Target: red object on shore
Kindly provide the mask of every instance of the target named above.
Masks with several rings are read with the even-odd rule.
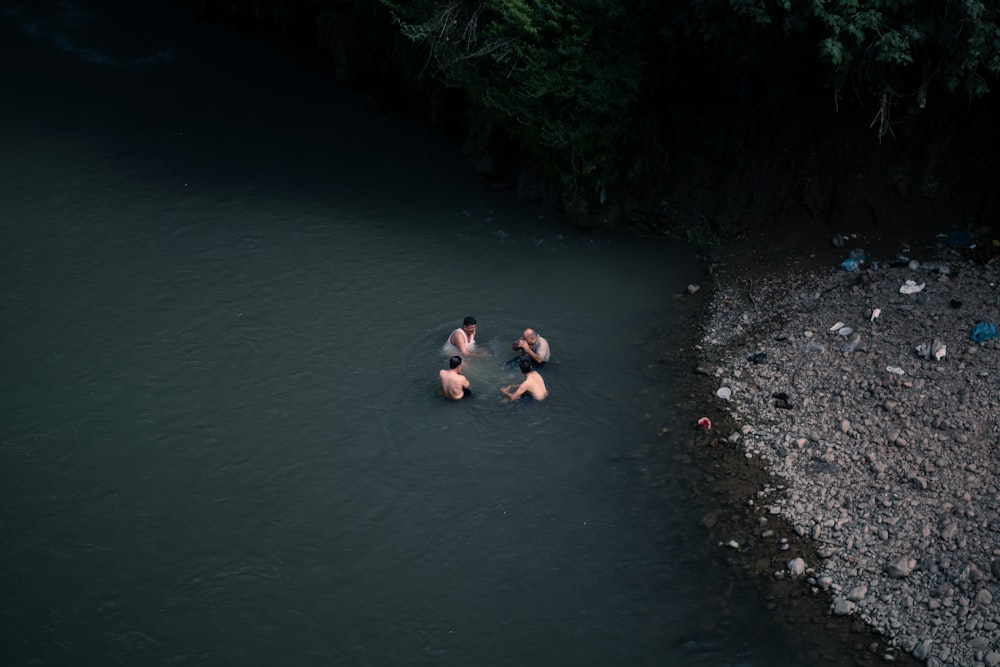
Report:
[[[698,420],[698,426],[702,427],[707,430],[711,429],[711,421],[707,417],[703,417]]]

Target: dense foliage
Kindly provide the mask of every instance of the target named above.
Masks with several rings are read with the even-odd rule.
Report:
[[[488,2],[403,3],[386,0],[404,36],[427,47],[431,72],[443,81],[466,92],[471,102],[489,111],[513,136],[540,154],[560,157],[552,173],[559,175],[566,189],[596,188],[609,179],[640,90],[644,67],[642,50],[634,48],[624,3],[601,0],[587,0],[565,3],[536,0],[499,0]]]
[[[749,116],[774,118],[794,107],[801,95],[828,88],[831,112],[845,104],[861,104],[875,117],[879,141],[891,130],[890,115],[898,104],[920,110],[947,98],[981,99],[1000,82],[1000,3],[992,0],[700,0],[366,0],[203,0],[206,6],[256,16],[259,21],[302,30],[311,20],[316,41],[335,59],[369,49],[368,74],[385,76],[394,71],[397,84],[435,96],[451,89],[547,167],[549,179],[558,184],[565,201],[593,207],[605,197],[634,186],[661,167],[657,163],[675,141],[700,132],[724,147],[755,131],[739,125]],[[735,111],[748,98],[757,105],[752,114]]]
[[[1000,7],[975,0],[834,0],[809,2],[750,0],[694,0],[684,3],[631,0],[407,0],[381,0],[391,11],[403,36],[424,47],[428,70],[446,84],[464,90],[472,103],[484,107],[529,148],[544,154],[570,194],[585,195],[636,173],[636,164],[651,159],[644,152],[656,121],[674,119],[678,108],[685,114],[699,113],[697,95],[724,104],[750,92],[751,81],[765,81],[779,100],[803,79],[832,88],[836,105],[845,91],[875,107],[880,140],[888,129],[892,106],[910,100],[923,108],[933,96],[959,92],[974,98],[986,95],[1000,77]],[[806,67],[807,76],[789,78],[789,73]],[[731,90],[732,97],[717,96],[720,88]]]

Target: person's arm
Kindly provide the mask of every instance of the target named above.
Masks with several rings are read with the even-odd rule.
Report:
[[[481,357],[487,355],[487,351],[470,348],[467,344],[467,340],[466,336],[458,331],[455,331],[449,341],[452,345],[459,350],[460,355],[464,357]]]
[[[520,347],[522,351],[536,363],[542,363],[544,360],[542,356],[534,351],[529,344],[525,340],[521,339],[520,343]],[[538,348],[542,349],[541,344]]]
[[[517,400],[520,396],[524,394],[527,389],[527,382],[523,382],[516,388],[518,389],[512,391],[511,388],[513,385],[503,388],[502,391],[506,397],[512,400]]]

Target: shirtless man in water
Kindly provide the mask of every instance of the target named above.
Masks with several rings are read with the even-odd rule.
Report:
[[[513,401],[527,395],[537,400],[544,400],[547,396],[548,392],[543,378],[537,371],[533,370],[531,361],[526,358],[521,358],[519,365],[520,369],[524,375],[524,379],[520,385],[510,385],[500,388],[505,397]]]
[[[450,357],[448,370],[443,369],[439,371],[440,380],[442,393],[444,397],[452,400],[460,400],[471,393],[469,380],[462,373],[462,358],[457,355]]]
[[[460,355],[465,356],[483,356],[484,352],[475,351],[475,336],[477,328],[477,322],[474,317],[469,316],[464,318],[462,326],[453,331],[444,346],[444,351],[449,352],[456,352]]]

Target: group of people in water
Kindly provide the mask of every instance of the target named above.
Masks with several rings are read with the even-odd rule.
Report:
[[[512,344],[512,349],[520,354],[507,364],[516,364],[524,376],[521,383],[504,386],[500,390],[505,398],[514,401],[524,398],[543,400],[549,395],[544,380],[537,368],[549,361],[550,351],[548,342],[530,327],[523,331],[521,337]],[[444,397],[451,400],[459,400],[471,395],[471,386],[469,380],[463,374],[464,357],[486,356],[486,352],[476,349],[475,336],[477,329],[477,321],[473,316],[464,317],[462,325],[451,333],[443,348],[445,352],[455,352],[449,357],[448,368],[439,371],[441,390]]]

